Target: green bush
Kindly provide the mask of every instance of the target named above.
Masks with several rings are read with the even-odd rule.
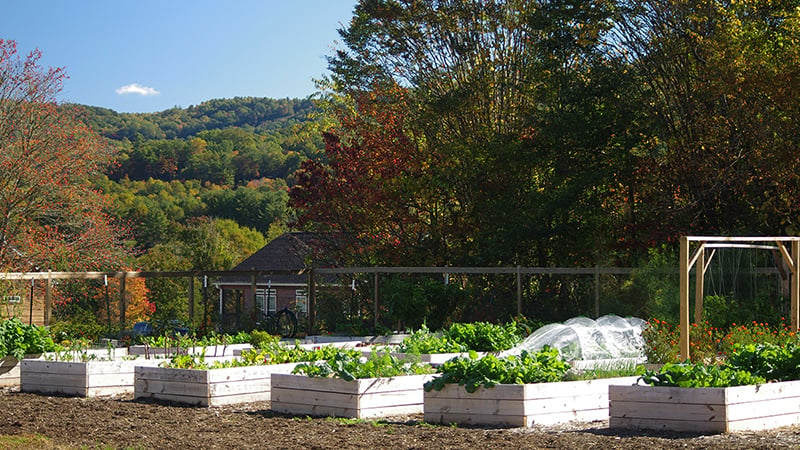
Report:
[[[0,359],[8,356],[12,356],[17,359],[21,359],[27,354],[37,354],[52,351],[57,347],[46,328],[35,325],[23,324],[19,318],[15,317],[0,322]]]

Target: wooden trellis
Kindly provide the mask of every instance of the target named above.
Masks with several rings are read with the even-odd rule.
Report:
[[[692,267],[696,265],[695,308],[695,323],[702,322],[704,276],[716,248],[750,248],[780,251],[784,262],[791,272],[790,303],[790,326],[793,331],[797,331],[800,324],[800,271],[797,266],[800,259],[800,237],[732,237],[710,236],[682,236],[680,241],[680,356],[682,360],[688,359],[690,346],[689,329],[689,288],[689,275]],[[691,250],[691,242],[698,242],[697,247]],[[712,250],[706,261],[706,249]],[[791,250],[787,250],[786,244],[790,244]]]

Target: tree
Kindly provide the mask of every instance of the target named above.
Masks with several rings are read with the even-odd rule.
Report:
[[[602,38],[610,27],[611,5],[605,1],[531,1],[453,2],[398,0],[359,1],[349,28],[340,31],[345,47],[328,60],[332,72],[328,107],[339,121],[326,142],[327,162],[305,162],[291,197],[301,219],[330,225],[334,229],[406,248],[398,260],[429,264],[573,264],[597,254],[596,228],[608,226],[598,218],[616,180],[603,178],[614,132],[625,121],[607,116],[609,103],[618,95],[611,69],[601,57]],[[561,255],[552,251],[552,240],[563,240]],[[576,232],[587,235],[586,241],[575,240]]]
[[[799,167],[797,126],[800,44],[796,37],[800,31],[800,14],[793,3],[756,0],[744,2],[649,0],[641,2],[621,2],[617,42],[642,81],[640,94],[643,104],[653,106],[643,114],[645,127],[639,130],[648,137],[640,148],[639,173],[648,178],[640,200],[649,223],[644,226],[663,236],[674,237],[681,234],[774,234],[779,230],[791,234],[797,232],[798,208],[794,199],[799,193],[795,175]]]
[[[181,239],[188,253],[186,257],[191,261],[193,270],[228,270],[264,246],[266,243],[262,234],[249,228],[241,227],[231,219],[213,219],[205,217],[191,219],[182,233]]]
[[[34,51],[25,58],[18,56],[15,42],[0,40],[0,263],[5,269],[29,271],[38,269],[75,270],[99,269],[117,266],[124,253],[119,245],[119,233],[106,213],[108,206],[106,199],[91,188],[91,179],[102,173],[112,158],[110,148],[65,107],[59,106],[55,100],[65,75],[62,69],[44,69],[39,66],[40,52]]]

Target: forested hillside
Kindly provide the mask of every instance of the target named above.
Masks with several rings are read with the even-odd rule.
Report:
[[[236,227],[244,227],[266,236],[284,229],[287,217],[287,190],[293,174],[303,160],[318,157],[323,147],[318,126],[311,118],[315,110],[310,100],[276,100],[265,98],[236,98],[211,100],[188,108],[173,108],[159,113],[143,114],[118,113],[107,109],[77,105],[85,122],[94,130],[111,141],[115,149],[115,161],[95,185],[111,197],[111,212],[129,232],[129,243],[138,255],[143,256],[153,247],[185,242],[185,234],[201,219],[213,224],[219,219],[230,219]],[[228,265],[247,255],[238,253],[226,259]],[[256,248],[264,240],[258,239],[246,249]],[[226,269],[230,266],[213,264],[214,269]]]

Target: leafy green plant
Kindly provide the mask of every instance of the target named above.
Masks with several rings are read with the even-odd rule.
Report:
[[[24,324],[17,316],[0,322],[0,358],[11,356],[17,359],[21,359],[27,354],[37,354],[56,350],[56,345],[46,328],[34,325]]]
[[[398,347],[398,351],[403,353],[420,354],[455,353],[465,352],[469,350],[466,345],[456,342],[440,333],[433,334],[424,323],[420,328],[412,333],[402,341]]]
[[[415,362],[410,362],[406,359],[399,358],[388,352],[373,352],[365,360],[359,355],[345,351],[336,351],[332,357],[311,363],[299,364],[292,373],[303,374],[313,377],[332,377],[341,378],[348,381],[365,378],[374,378],[433,373],[433,367]]]
[[[500,325],[486,322],[464,323],[456,323],[438,333],[432,333],[424,324],[401,343],[399,348],[401,352],[416,354],[447,353],[459,353],[471,350],[482,352],[489,352],[506,350],[512,348],[522,340],[523,336],[527,335],[528,325],[520,326],[515,321]]]
[[[279,344],[280,340],[279,336],[272,335],[265,331],[257,330],[253,330],[250,334],[250,338],[248,341],[254,348],[259,349],[267,348],[275,345]]]
[[[465,323],[456,323],[450,326],[444,333],[444,337],[448,338],[453,341],[462,344],[471,350],[479,352],[490,352],[506,350],[512,348],[522,340],[522,332],[518,328],[516,322],[512,322],[500,325],[485,322]]]
[[[502,358],[489,354],[479,359],[476,352],[472,351],[468,357],[460,357],[452,359],[444,363],[439,370],[440,375],[425,384],[425,391],[440,390],[447,384],[455,383],[464,386],[468,393],[475,392],[480,386],[491,387],[497,384],[521,384],[562,381],[570,366],[562,360],[557,349],[546,347],[540,351],[535,353],[523,352],[519,355],[512,355]]]
[[[204,352],[199,354],[177,354],[172,356],[169,361],[162,362],[159,366],[164,367],[183,369],[197,369],[204,370],[209,368],[209,366],[205,361],[205,357]]]
[[[703,387],[724,387],[765,383],[765,378],[751,373],[746,370],[725,365],[685,364],[667,363],[658,371],[648,371],[640,378],[644,382],[653,386]]]
[[[751,343],[736,346],[733,351],[728,357],[727,364],[732,367],[744,370],[770,381],[784,381],[800,379],[800,347],[795,342],[787,345],[780,345],[772,343],[765,343],[755,344]]]

